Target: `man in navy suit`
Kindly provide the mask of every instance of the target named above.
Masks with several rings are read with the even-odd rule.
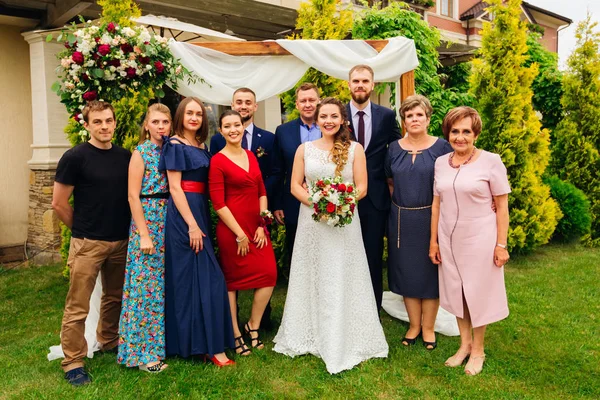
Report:
[[[367,163],[368,181],[368,192],[366,197],[360,201],[358,207],[364,244],[368,261],[375,298],[379,309],[381,308],[383,288],[382,281],[383,247],[383,240],[385,233],[388,214],[391,203],[390,195],[384,170],[384,164],[389,143],[402,138],[394,111],[370,102],[370,96],[374,86],[374,72],[368,65],[357,65],[350,70],[348,83],[352,98],[351,102],[347,106],[347,113],[353,138],[364,146]]]
[[[316,123],[316,109],[320,99],[318,89],[313,83],[304,83],[296,89],[296,107],[300,113],[300,117],[281,125],[276,129],[275,136],[273,175],[277,177],[278,182],[274,208],[274,215],[279,224],[285,224],[286,230],[286,246],[289,261],[293,250],[293,245],[296,234],[300,203],[291,193],[290,186],[290,181],[295,153],[300,144],[321,138],[321,133]]]
[[[242,146],[246,149],[251,150],[257,158],[269,200],[269,207],[271,207],[275,186],[275,179],[272,173],[272,160],[273,148],[275,137],[273,133],[262,129],[254,125],[253,119],[254,115],[258,108],[256,101],[256,95],[251,89],[243,87],[238,89],[234,92],[231,107],[241,114],[244,127],[244,137],[242,141]],[[219,152],[225,147],[225,140],[221,134],[216,134],[211,138],[210,147],[210,151],[213,155]]]

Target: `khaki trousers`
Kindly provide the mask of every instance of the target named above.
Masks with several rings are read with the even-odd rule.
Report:
[[[127,240],[111,242],[107,241],[71,238],[69,253],[67,264],[70,269],[70,284],[67,296],[61,330],[61,344],[65,357],[61,364],[65,372],[84,366],[83,360],[87,353],[87,343],[84,336],[86,319],[89,311],[90,298],[94,288],[99,272],[102,271],[102,283],[103,289],[97,335],[97,339],[103,349],[109,350],[118,345],[118,331],[127,252]]]

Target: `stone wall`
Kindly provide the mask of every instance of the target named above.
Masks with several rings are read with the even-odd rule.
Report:
[[[59,220],[52,208],[52,197],[54,180],[56,169],[48,170],[31,170],[30,174],[28,223],[28,234],[27,245],[29,257],[35,262],[39,264],[43,264],[60,261],[59,249],[60,249],[61,238],[60,234],[61,230]]]

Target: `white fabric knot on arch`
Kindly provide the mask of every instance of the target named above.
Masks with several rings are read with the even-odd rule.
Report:
[[[205,83],[201,82],[190,84],[186,81],[181,81],[177,92],[185,96],[195,96],[208,103],[229,105],[234,91],[241,87],[247,87],[255,91],[258,102],[289,90],[300,80],[310,66],[338,79],[347,79],[349,70],[355,65],[365,64],[373,68],[376,82],[397,82],[401,75],[418,67],[417,53],[413,40],[402,37],[389,38],[387,44],[380,53],[363,40],[276,40],[277,43],[291,54],[282,56],[233,56],[214,50],[170,39],[169,46],[175,58],[179,59],[182,65],[204,79]]]

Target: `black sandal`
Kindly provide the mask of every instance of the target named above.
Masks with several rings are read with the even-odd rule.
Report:
[[[434,350],[437,346],[437,341],[431,342],[423,341],[423,344],[426,349],[430,351]],[[427,347],[430,346],[431,346],[431,348]]]
[[[264,347],[264,343],[260,340],[259,331],[258,329],[250,329],[249,323],[246,323],[244,327],[245,332],[249,337],[251,341],[251,347],[254,348],[261,349],[261,345],[262,346]],[[255,332],[256,332],[256,338],[253,338],[251,334]],[[256,341],[256,345],[254,345],[255,340]]]
[[[138,368],[143,371],[151,373],[159,373],[165,370],[165,369],[169,366],[162,361],[160,361],[156,364],[151,366],[146,365],[148,364],[140,365]]]
[[[418,336],[414,338],[410,338],[404,337],[401,342],[402,342],[403,345],[408,347],[409,346],[415,345],[417,340]]]
[[[236,353],[237,354],[243,356],[247,356],[251,354],[251,351],[246,344],[243,339],[242,335],[239,336],[234,338],[234,343],[236,346],[234,349]],[[243,349],[239,352],[238,349]]]

